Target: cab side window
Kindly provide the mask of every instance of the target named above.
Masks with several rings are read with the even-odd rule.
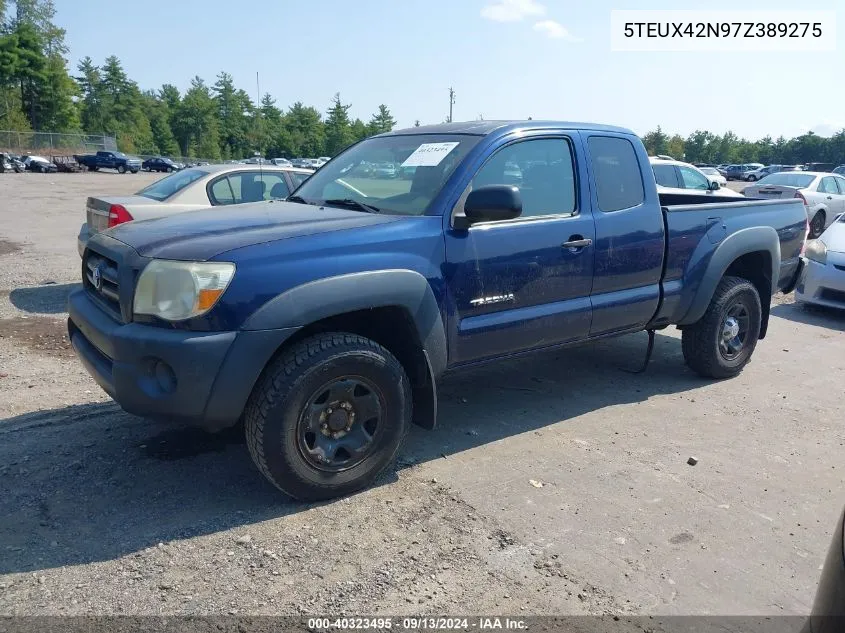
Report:
[[[520,141],[501,148],[479,169],[471,183],[472,190],[489,185],[514,185],[519,188],[523,204],[522,218],[573,213],[576,209],[575,182],[573,157],[569,141],[562,138],[549,138]]]
[[[591,136],[587,141],[596,189],[596,195],[599,209],[604,212],[611,212],[631,208],[642,204],[644,200],[644,190],[641,172],[634,147],[628,139],[617,137]]]

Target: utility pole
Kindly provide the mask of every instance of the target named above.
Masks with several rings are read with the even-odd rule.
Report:
[[[256,93],[257,97],[256,106],[256,142],[259,147],[255,148],[254,155],[260,155],[261,133],[261,98],[259,78],[259,72],[256,70]]]
[[[450,102],[449,109],[449,115],[448,122],[452,123],[453,119],[453,106],[455,103],[455,94],[454,90],[450,86],[449,93]]]

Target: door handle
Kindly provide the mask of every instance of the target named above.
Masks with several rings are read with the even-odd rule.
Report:
[[[563,243],[562,247],[574,250],[581,249],[588,246],[592,245],[592,239],[588,238],[584,238],[580,236],[572,236],[569,241]]]

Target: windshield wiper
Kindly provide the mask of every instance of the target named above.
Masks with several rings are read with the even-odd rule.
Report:
[[[329,205],[338,206],[353,207],[369,213],[381,213],[380,209],[374,206],[349,198],[342,199],[329,199],[324,201],[324,204]]]
[[[293,195],[286,198],[285,200],[289,202],[301,203],[306,204],[314,205],[314,202],[310,202],[300,196],[296,195]]]

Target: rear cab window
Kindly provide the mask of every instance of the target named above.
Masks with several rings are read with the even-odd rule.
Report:
[[[599,209],[604,212],[612,212],[635,207],[643,203],[645,196],[640,166],[633,144],[627,138],[603,136],[590,136],[587,141]]]

